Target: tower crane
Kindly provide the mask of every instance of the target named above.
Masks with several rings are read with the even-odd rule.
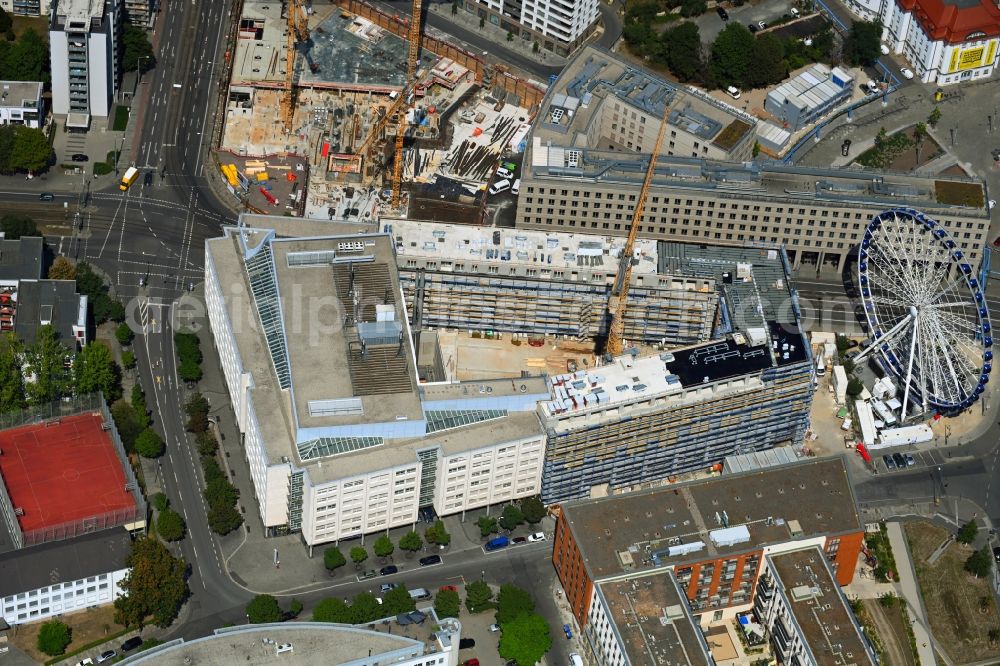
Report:
[[[301,0],[288,0],[286,32],[287,32],[285,93],[281,100],[280,111],[286,134],[291,134],[295,103],[294,76],[295,54],[299,43],[306,49],[309,39],[308,20],[303,15]],[[310,65],[314,72],[316,68],[311,63]]]
[[[408,38],[409,42],[409,48],[407,66],[406,85],[411,90],[416,90],[416,67],[419,54],[421,37],[420,25],[422,9],[422,0],[413,0],[412,5]],[[403,164],[404,133],[407,126],[405,106],[399,113],[395,143],[395,151],[391,191],[392,191],[391,206],[395,209],[399,207]],[[408,92],[404,91],[400,98],[408,97]]]
[[[655,168],[668,122],[670,106],[666,103],[653,150],[650,156],[646,172],[636,203],[629,227],[626,243],[623,249],[615,282],[608,304],[608,308],[611,319],[605,351],[608,356],[617,356],[623,352],[624,340],[624,321],[632,272],[634,245],[641,223],[649,188],[655,173]]]

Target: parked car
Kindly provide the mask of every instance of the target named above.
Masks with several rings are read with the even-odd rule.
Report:
[[[117,656],[117,652],[114,650],[106,650],[99,655],[96,660],[97,664],[112,660]]]
[[[48,192],[44,192],[39,195],[39,200],[42,201],[50,201],[54,200],[54,196],[52,193]]]
[[[798,9],[794,7],[793,7],[791,8],[790,8],[789,12],[792,18],[797,18],[801,15]]]
[[[880,88],[879,83],[874,80],[869,79],[865,85],[867,92],[873,94],[880,92]]]
[[[747,25],[748,28],[751,33],[756,33],[759,29],[756,24],[751,23]]]
[[[569,624],[564,624],[563,627],[564,634],[565,634],[567,639],[571,639],[573,635]]]
[[[886,454],[883,456],[883,460],[888,470],[892,470],[896,469],[895,463],[890,455]]]
[[[733,86],[728,86],[726,90],[727,94],[728,94],[734,99],[740,99],[741,93],[739,89]]]
[[[397,583],[384,583],[380,585],[380,592],[385,593],[389,592],[397,587]]]
[[[120,653],[126,653],[137,648],[141,646],[143,640],[137,636],[129,639],[122,643],[120,647]]]
[[[527,543],[528,540],[527,537],[521,536],[517,536],[519,537],[514,537],[512,540],[512,544],[517,545]]]
[[[428,566],[441,563],[441,557],[438,555],[431,555],[419,559],[419,564],[422,566]]]
[[[461,638],[459,644],[459,649],[470,649],[475,647],[476,643],[475,639],[469,638]]]
[[[885,44],[883,43],[881,44],[880,45],[880,50],[883,56],[884,55],[889,55],[890,51],[889,47]]]
[[[896,465],[896,467],[901,469],[906,467],[906,462],[901,453],[896,452],[892,456],[893,460]]]
[[[147,171],[144,176],[143,186],[150,186],[153,181],[153,171]]]
[[[74,162],[89,162],[89,156],[85,154],[73,154],[70,159]]]
[[[845,139],[842,144],[841,148],[842,156],[848,156],[851,144],[852,143],[850,139]]]
[[[364,573],[358,576],[359,580],[365,580],[377,577],[378,572],[374,570],[369,570]]]
[[[900,72],[903,77],[908,80],[912,80],[914,78],[914,74],[912,70],[905,67],[900,69]]]
[[[510,544],[509,538],[505,536],[499,536],[501,537],[496,537],[487,542],[484,547],[486,551],[490,552],[493,551],[508,547]]]
[[[453,585],[440,586],[439,591],[443,591],[446,590],[458,593],[458,589],[457,586]]]
[[[915,465],[915,461],[912,455],[907,453],[908,454],[904,454],[904,458],[907,466],[911,466]]]
[[[499,178],[504,179],[508,179],[513,176],[513,172],[502,166],[498,168],[496,173]]]
[[[463,666],[480,666],[480,662],[479,662],[478,658],[472,658],[464,662]]]
[[[542,532],[537,532],[529,535],[528,540],[533,543],[546,540],[546,535]]]
[[[77,662],[75,666],[93,666],[94,662],[92,658],[87,657]]]
[[[719,6],[717,8],[717,12],[721,20],[728,21],[729,17],[728,13],[726,11],[723,7]]]
[[[501,630],[499,624],[495,624],[495,623],[490,625],[489,630],[492,632],[497,632]]]
[[[768,27],[766,22],[762,21],[758,21],[757,25],[760,30],[764,30]]]
[[[390,565],[383,567],[378,571],[381,576],[386,576],[398,573],[399,570],[397,566],[393,565]]]

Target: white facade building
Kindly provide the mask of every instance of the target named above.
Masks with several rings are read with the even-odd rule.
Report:
[[[32,128],[40,128],[44,117],[42,101],[42,95],[43,83],[36,82],[1,81],[0,86],[0,125],[17,124],[22,124]]]
[[[117,0],[58,0],[53,10],[49,34],[52,81],[52,95],[53,113],[67,116],[67,129],[87,129],[92,117],[106,117],[110,114],[119,76],[117,59],[119,14]]]
[[[300,532],[309,546],[415,523],[421,508],[433,507],[439,516],[539,494],[545,436],[535,411],[536,401],[549,397],[543,377],[465,382],[418,383],[417,360],[396,270],[392,237],[382,234],[279,239],[273,229],[227,229],[225,236],[206,243],[206,301],[210,324],[248,459],[263,524],[271,533]],[[256,217],[253,222],[282,228],[287,236],[295,221]]]
[[[64,541],[52,542],[3,554],[0,558],[0,618],[12,625],[39,621],[83,609],[110,604],[123,593],[120,585],[128,572],[125,561],[131,550],[131,538],[123,528],[115,528]]]
[[[596,26],[599,16],[598,0],[465,0],[465,8],[500,28],[519,36],[525,41],[534,41],[542,48],[565,56],[582,43]]]

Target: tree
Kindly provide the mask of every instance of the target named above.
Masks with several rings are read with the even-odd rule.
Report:
[[[122,351],[122,365],[124,369],[129,370],[135,368],[136,364],[136,358],[135,353],[129,350]]]
[[[376,556],[382,558],[387,558],[393,553],[395,548],[391,540],[387,535],[383,534],[373,543],[373,550]]]
[[[880,148],[885,145],[887,138],[887,131],[885,127],[881,127],[874,138],[874,143],[875,147]]]
[[[879,604],[884,608],[891,608],[897,604],[898,600],[894,593],[888,592],[879,597]]]
[[[64,654],[66,648],[71,641],[71,631],[69,627],[61,621],[53,620],[43,623],[37,638],[37,648],[42,652],[51,656],[55,656]]]
[[[5,215],[0,218],[0,228],[4,233],[6,239],[12,240],[16,240],[22,237],[35,236],[40,236],[36,224],[31,217],[20,215]]]
[[[356,567],[360,567],[361,564],[368,559],[368,551],[362,546],[351,547],[349,552],[351,559],[356,566]]]
[[[86,262],[80,262],[76,267],[76,282],[77,291],[81,294],[86,295],[91,299],[95,298],[98,294],[106,292],[106,287],[101,277],[94,272],[90,264]]]
[[[512,530],[524,522],[524,517],[522,511],[515,505],[511,504],[506,506],[505,506],[501,517],[499,521],[501,527],[506,530]]]
[[[122,41],[124,48],[122,59],[122,65],[123,71],[137,71],[146,72],[155,66],[156,61],[152,46],[144,29],[125,22],[122,34]]]
[[[296,598],[293,598],[290,603],[289,607],[288,616],[293,619],[298,617],[303,611],[304,607],[301,601]]]
[[[69,349],[60,342],[53,326],[47,324],[38,327],[34,342],[27,349],[25,355],[28,372],[34,376],[35,380],[26,386],[30,403],[38,405],[49,403],[71,394],[71,375],[65,364],[72,356]]]
[[[520,616],[534,612],[535,604],[529,592],[512,584],[501,584],[497,602],[496,622],[502,626]]]
[[[543,617],[537,614],[532,613],[522,615],[502,626],[502,633],[499,645],[499,655],[505,659],[517,661],[518,666],[532,666],[541,660],[551,647],[552,643],[549,626]]]
[[[728,24],[718,35],[711,48],[711,69],[716,82],[719,86],[735,85],[739,87],[747,87],[751,70],[754,45],[754,40],[753,36],[746,27],[736,22]]]
[[[233,505],[214,505],[210,507],[207,517],[210,529],[215,533],[223,536],[231,532],[239,527],[243,523],[243,519],[239,511]]]
[[[531,496],[521,501],[520,508],[525,521],[532,525],[538,524],[547,514],[547,508],[538,496]]]
[[[147,426],[151,423],[151,421],[145,399],[145,396],[140,384],[137,383],[133,385],[131,393],[131,404],[135,412],[137,418],[139,422]]]
[[[130,345],[133,340],[135,335],[128,323],[122,322],[116,329],[116,337],[120,345],[124,347]]]
[[[882,27],[878,22],[858,21],[853,21],[848,34],[843,43],[843,54],[846,61],[853,66],[869,65],[879,59],[881,46],[880,42]]]
[[[283,615],[277,600],[272,596],[268,594],[259,594],[250,601],[246,607],[246,614],[250,623],[255,624],[274,623],[279,622],[283,619]]]
[[[175,347],[179,362],[178,367],[178,372],[182,380],[189,382],[194,382],[200,380],[202,375],[200,364],[203,358],[198,337],[194,333],[186,332],[175,332],[174,337]]]
[[[485,19],[481,17],[479,23],[479,28],[481,29],[484,27],[485,23]]]
[[[188,420],[186,426],[187,430],[194,433],[199,433],[207,431],[209,423],[208,416],[210,409],[210,405],[206,398],[199,392],[195,392],[185,405],[185,410],[188,416]]]
[[[377,601],[375,597],[371,593],[363,592],[356,595],[353,599],[351,605],[351,615],[353,624],[362,624],[374,621],[383,615],[380,610],[381,606]]]
[[[399,585],[386,593],[383,598],[383,603],[380,615],[385,616],[411,612],[416,610],[416,603],[404,585]]]
[[[218,442],[214,434],[209,431],[196,434],[196,440],[198,451],[201,456],[214,456],[218,450]]]
[[[419,535],[419,534],[414,531],[410,531],[402,536],[399,541],[399,549],[412,553],[421,549],[423,545],[423,541]]]
[[[145,429],[145,425],[140,423],[137,418],[135,411],[130,403],[121,399],[112,404],[110,411],[125,450],[130,453],[134,451],[135,442],[140,433]]]
[[[852,378],[848,383],[846,390],[846,394],[850,397],[854,398],[860,395],[864,389],[864,384],[859,378]]]
[[[436,520],[433,525],[425,530],[424,536],[427,542],[436,545],[446,546],[450,544],[451,536],[447,531],[442,520]]]
[[[5,80],[49,82],[49,56],[47,44],[34,29],[27,29],[14,43],[7,45],[0,66],[2,77]],[[13,33],[6,31],[10,40]]]
[[[766,33],[757,37],[754,41],[752,50],[753,66],[750,70],[748,79],[749,87],[754,88],[760,88],[780,81],[786,78],[788,72],[783,45],[780,39],[772,33]]]
[[[0,7],[0,33],[6,33],[12,29],[12,20],[5,10]]]
[[[435,597],[434,607],[436,614],[440,617],[459,617],[460,611],[460,597],[456,591],[448,589],[440,589]]]
[[[480,529],[482,538],[494,533],[498,532],[498,524],[495,518],[488,516],[482,516],[476,521]]]
[[[102,292],[95,297],[93,303],[93,309],[95,322],[99,325],[109,320],[119,322],[124,320],[125,316],[124,306],[118,301],[112,298],[106,293]]]
[[[6,125],[0,127],[0,133],[3,137],[0,141],[0,172],[9,174],[17,172],[34,171],[40,171],[50,164],[53,153],[52,148],[44,131],[40,129],[31,128],[25,125]]]
[[[238,489],[234,486],[224,477],[213,479],[207,483],[203,494],[207,503],[211,506],[234,506],[238,498],[239,494]]]
[[[319,602],[313,612],[312,620],[316,622],[325,622],[349,624],[353,621],[352,608],[340,598],[329,598]]]
[[[23,346],[14,333],[0,334],[0,413],[22,410],[26,407],[25,389],[21,364],[21,358],[24,351]]]
[[[183,559],[175,558],[160,541],[145,536],[133,542],[132,550],[126,561],[129,570],[121,584],[123,595],[115,600],[115,622],[122,625],[141,629],[149,618],[156,626],[167,628],[177,616],[179,609],[189,593],[186,577],[187,566]]]
[[[157,492],[150,499],[152,506],[153,504],[154,509],[161,512],[166,510],[169,506],[169,500],[165,494],[161,492]]]
[[[927,123],[932,127],[936,127],[938,123],[942,117],[942,113],[939,108],[935,107],[929,115],[927,119]]]
[[[986,546],[974,552],[966,561],[964,565],[964,569],[978,578],[985,577],[989,574],[992,568],[992,556],[989,547]]]
[[[662,39],[665,51],[666,63],[670,71],[682,81],[690,81],[697,77],[702,68],[702,49],[701,40],[697,24],[693,22],[684,22],[679,25],[664,32]]]
[[[75,280],[76,276],[76,267],[65,257],[60,255],[56,257],[48,272],[48,278],[58,280]]]
[[[959,529],[956,540],[964,544],[970,544],[974,542],[978,533],[978,525],[975,520],[970,520]]]
[[[96,341],[91,341],[77,355],[73,366],[75,375],[76,393],[81,394],[93,393],[98,391],[102,392],[106,400],[113,401],[121,396],[120,371],[112,356],[108,347],[103,343]]]
[[[513,33],[509,31],[508,32],[506,38],[508,42],[509,42],[513,41],[514,37]]]
[[[473,613],[478,613],[494,607],[492,602],[493,596],[493,592],[489,585],[483,581],[474,581],[466,584],[466,606],[469,611]]]
[[[912,135],[915,143],[916,159],[917,166],[920,166],[920,154],[923,143],[928,134],[927,128],[924,123],[916,123],[914,127]]]
[[[135,441],[134,447],[136,452],[140,455],[146,458],[156,458],[161,456],[165,451],[165,444],[161,437],[151,428],[147,428],[138,435]]]
[[[346,560],[342,552],[337,547],[329,547],[324,550],[324,566],[329,571],[333,571],[345,565],[346,564]]]
[[[168,508],[159,513],[156,525],[157,533],[166,541],[172,542],[181,540],[185,535],[186,529],[186,525],[181,515],[177,512]]]

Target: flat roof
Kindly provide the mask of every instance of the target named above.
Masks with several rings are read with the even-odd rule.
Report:
[[[24,237],[13,240],[4,239],[0,240],[0,280],[9,282],[26,279],[43,279],[43,261],[44,241],[43,237]]]
[[[574,536],[592,580],[651,567],[692,563],[759,549],[769,544],[830,534],[841,534],[860,530],[862,526],[842,456],[807,460],[790,465],[704,479],[611,497],[570,502],[562,505],[563,514]],[[735,527],[745,527],[750,539],[731,543],[716,532]]]
[[[135,511],[135,500],[127,489],[122,460],[118,456],[100,413],[95,412],[55,419],[37,424],[0,431],[0,473],[14,508],[24,511],[17,519],[21,530],[26,533],[112,513]]]
[[[790,104],[798,108],[809,110],[821,107],[842,94],[846,88],[850,88],[853,84],[854,79],[851,75],[838,67],[832,68],[822,63],[816,63],[797,76],[784,82],[768,93],[767,97],[771,99],[778,104]],[[840,83],[834,82],[834,75],[839,79]]]
[[[29,591],[63,582],[69,582],[126,568],[126,559],[131,551],[132,539],[125,529],[119,527],[92,533],[62,541],[50,542],[25,549],[13,551],[0,555],[0,597]]]
[[[603,597],[614,624],[614,631],[620,639],[630,664],[647,664],[651,666],[707,666],[713,663],[700,630],[691,613],[688,602],[681,591],[671,570],[597,583],[597,592]]]
[[[76,282],[71,280],[23,280],[19,282],[17,307],[14,319],[16,334],[26,343],[31,344],[35,339],[39,326],[47,323],[52,325],[60,340],[71,348],[75,348],[74,326],[86,327],[86,310],[81,299],[85,298],[76,293]]]
[[[846,601],[822,551],[814,546],[808,548],[767,556],[776,574],[779,589],[810,651],[816,666],[852,666],[863,663],[874,664],[855,617],[847,606]]]
[[[43,86],[42,82],[22,81],[0,81],[0,106],[8,108],[38,108],[42,93]]]
[[[658,120],[663,116],[665,104],[670,106],[669,124],[703,141],[721,140],[720,148],[727,150],[752,131],[757,121],[752,117],[699,92],[665,80],[647,70],[640,68],[612,53],[595,46],[584,46],[569,62],[549,89],[535,123],[533,137],[542,144],[567,149],[597,148],[597,142],[604,137],[591,130],[601,122],[601,115],[612,112],[606,106],[615,99]],[[739,128],[738,137],[722,136],[729,127]],[[616,152],[621,160],[630,160],[628,153]],[[567,164],[548,161],[551,165],[561,167]]]

